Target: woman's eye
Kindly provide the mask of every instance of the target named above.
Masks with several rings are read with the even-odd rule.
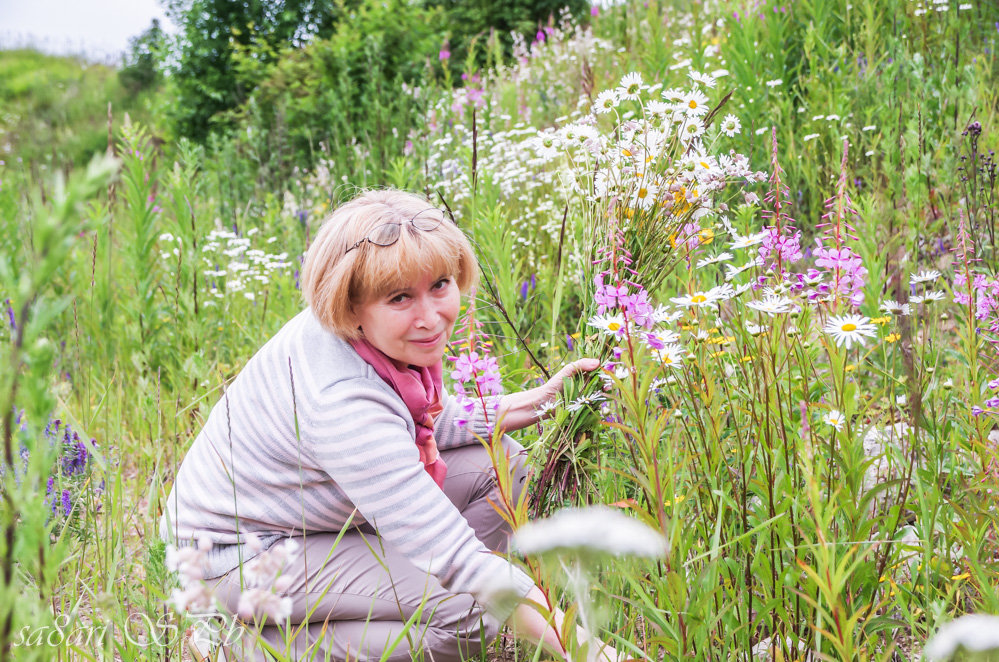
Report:
[[[394,296],[389,299],[389,303],[401,303],[407,299],[409,295],[401,293]]]
[[[450,278],[442,278],[434,284],[433,289],[444,289],[450,282]]]

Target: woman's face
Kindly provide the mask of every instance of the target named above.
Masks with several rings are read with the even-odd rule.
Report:
[[[401,364],[425,367],[438,363],[442,358],[460,308],[460,292],[452,276],[427,273],[411,285],[354,307],[354,315],[366,338],[374,347]]]

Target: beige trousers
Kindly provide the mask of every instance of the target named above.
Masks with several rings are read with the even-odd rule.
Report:
[[[266,625],[254,631],[249,627],[231,648],[230,656],[237,659],[268,660],[258,636],[291,659],[354,661],[370,660],[407,661],[415,659],[437,662],[455,661],[474,657],[497,636],[501,624],[483,610],[470,595],[450,593],[432,576],[420,571],[367,525],[346,532],[337,543],[337,533],[318,533],[299,538],[300,554],[281,574],[291,586],[284,594],[292,598],[292,640],[286,628]],[[479,539],[491,550],[506,551],[510,528],[489,502],[496,501],[494,474],[487,450],[478,444],[440,452],[449,469],[442,489],[470,525]],[[240,595],[240,573],[238,568],[217,580],[216,594],[230,613],[235,613]],[[523,489],[526,476],[523,448],[509,437],[503,437],[504,447],[516,468],[514,483],[518,493]],[[405,632],[405,623],[418,614],[412,626]]]

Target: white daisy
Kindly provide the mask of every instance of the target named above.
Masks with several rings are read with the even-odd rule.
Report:
[[[679,342],[680,337],[678,333],[666,330],[667,331],[647,332],[643,332],[640,337],[646,345],[655,350],[660,349],[666,346]]]
[[[594,114],[601,114],[608,113],[616,109],[619,103],[619,99],[615,90],[606,90],[598,95],[594,103],[593,108]]]
[[[867,337],[876,337],[876,326],[870,322],[870,318],[863,316],[851,314],[830,317],[822,331],[832,336],[837,346],[845,346],[849,350],[855,342],[861,345],[865,344]]]
[[[640,182],[634,189],[631,200],[631,208],[647,209],[653,206],[657,198],[659,190],[656,184],[649,182]]]
[[[699,260],[696,264],[696,268],[702,268],[714,264],[731,260],[734,256],[730,253],[726,252],[722,252],[716,256]]]
[[[566,405],[566,410],[570,412],[575,412],[587,407],[592,407],[607,399],[601,393],[593,393],[589,395],[580,396]]]
[[[617,94],[619,99],[638,100],[642,87],[642,78],[640,73],[633,72],[625,75],[621,80],[617,89]]]
[[[709,98],[697,89],[688,92],[684,95],[678,107],[689,117],[699,118],[705,115],[709,109]]]
[[[716,84],[716,80],[712,75],[691,70],[688,73],[688,78],[695,83],[701,84],[708,88],[713,88]]]
[[[730,248],[735,249],[745,249],[761,243],[767,234],[766,232],[762,232],[743,237],[737,235],[734,241],[729,244]]]
[[[768,327],[764,325],[758,325],[752,322],[746,321],[745,324],[746,331],[752,336],[754,337],[758,336],[767,330],[768,330]]]
[[[665,305],[660,305],[655,308],[652,316],[653,320],[656,324],[671,324],[683,317],[685,311],[677,311],[671,312]]]
[[[771,316],[790,313],[794,308],[794,304],[792,300],[783,296],[770,294],[764,295],[762,299],[746,302],[748,307]]]
[[[719,131],[729,137],[733,137],[739,133],[740,133],[742,126],[739,118],[732,114],[727,114],[720,124]]]
[[[941,272],[934,270],[924,270],[910,276],[910,284],[914,285],[932,282],[941,277]]]
[[[662,365],[667,367],[678,368],[682,367],[684,357],[684,353],[678,345],[668,345],[662,349],[653,351],[653,355]]]
[[[735,296],[735,292],[733,288],[730,284],[726,283],[710,289],[707,294],[720,301],[730,299]]]
[[[680,88],[667,88],[661,94],[663,100],[675,106],[680,104],[684,97],[684,91]]]
[[[713,305],[718,299],[710,292],[695,292],[694,294],[671,298],[670,300],[677,305],[685,307],[705,307]]]
[[[842,413],[837,410],[832,409],[823,416],[822,421],[839,431],[842,430],[845,423],[845,418]]]
[[[911,307],[909,303],[902,304],[893,300],[883,300],[880,305],[880,311],[895,315],[906,316],[910,315],[911,311]]]
[[[909,297],[909,303],[917,305],[921,303],[930,303],[944,299],[944,293],[937,291],[931,291],[926,293],[923,295],[914,295]]]
[[[606,315],[598,315],[593,317],[588,321],[588,325],[598,328],[602,332],[607,335],[614,336],[620,336],[624,334],[626,329],[626,322],[623,316],[619,314],[608,314]]]
[[[681,135],[685,138],[691,140],[700,136],[704,133],[704,126],[698,121],[687,121],[682,128]]]

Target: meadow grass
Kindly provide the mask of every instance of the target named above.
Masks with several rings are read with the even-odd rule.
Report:
[[[608,503],[664,534],[669,552],[657,562],[604,558],[592,562],[589,596],[568,592],[562,564],[520,559],[556,601],[573,602],[619,646],[647,659],[912,659],[943,623],[969,612],[999,613],[996,502],[997,327],[995,229],[996,57],[999,11],[986,2],[649,2],[599,9],[586,27],[558,19],[515,47],[515,60],[458,89],[447,79],[419,92],[428,112],[411,133],[412,150],[381,170],[372,161],[364,181],[421,191],[448,204],[477,247],[484,278],[473,310],[509,390],[535,383],[571,357],[597,356],[606,364],[599,377],[574,381],[544,423],[522,435],[539,479],[527,501],[504,504],[515,525],[572,505]],[[228,379],[302,305],[296,282],[301,255],[331,206],[351,195],[355,169],[331,160],[299,175],[285,190],[269,190],[234,143],[155,145],[147,129],[130,123],[115,131],[116,162],[102,160],[63,183],[7,157],[0,169],[0,295],[10,313],[2,326],[3,508],[0,517],[0,655],[26,659],[177,659],[190,619],[169,606],[173,579],[157,529],[175,470]]]

